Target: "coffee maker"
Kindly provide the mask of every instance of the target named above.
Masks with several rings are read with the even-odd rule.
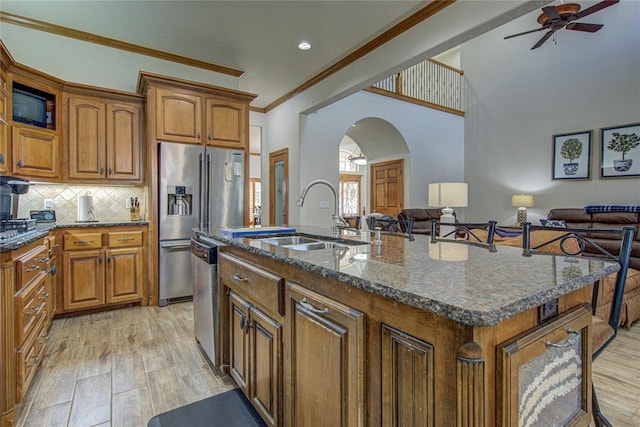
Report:
[[[29,181],[21,178],[6,176],[0,176],[0,221],[5,221],[18,218],[18,212],[19,196],[28,192],[29,188]]]

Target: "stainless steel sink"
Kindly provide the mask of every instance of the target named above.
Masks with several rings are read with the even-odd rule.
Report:
[[[349,245],[341,244],[329,241],[315,241],[317,242],[292,245],[287,246],[286,245],[287,249],[302,251],[306,251],[326,249],[335,248],[347,248]]]
[[[337,248],[347,248],[350,246],[363,244],[367,244],[369,243],[354,240],[342,239],[335,239],[329,240],[322,238],[311,237],[300,235],[289,235],[285,236],[263,237],[253,237],[260,242],[293,250],[302,251],[307,251]]]
[[[278,246],[283,246],[296,245],[310,243],[314,242],[318,242],[318,239],[314,239],[302,236],[285,236],[281,237],[274,237],[270,238],[258,239],[262,242]]]

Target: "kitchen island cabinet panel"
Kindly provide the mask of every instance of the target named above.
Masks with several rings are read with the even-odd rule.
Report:
[[[248,376],[250,359],[249,350],[249,338],[248,334],[249,322],[249,312],[250,304],[245,300],[236,294],[231,292],[229,296],[229,301],[230,307],[229,311],[230,315],[229,323],[230,355],[230,375],[247,396],[249,394],[248,389],[249,385],[247,380]]]
[[[287,400],[289,407],[289,419],[298,426],[366,426],[364,402],[365,376],[364,372],[365,360],[365,315],[360,312],[293,283],[287,282],[286,317],[288,352],[286,356],[288,363],[287,388],[291,390]]]

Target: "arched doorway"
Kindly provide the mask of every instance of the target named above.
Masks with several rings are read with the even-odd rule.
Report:
[[[404,206],[405,196],[408,196],[405,186],[410,167],[409,160],[409,150],[405,140],[397,129],[386,120],[374,117],[369,117],[360,120],[351,125],[340,143],[340,150],[343,158],[345,152],[352,153],[355,159],[361,155],[366,159],[366,165],[359,165],[356,174],[361,177],[360,198],[360,204],[367,214],[371,212],[377,212],[395,216]],[[341,170],[340,175],[341,199],[342,203],[347,206],[348,202],[343,200],[346,194],[342,192],[343,188],[348,188],[350,179],[354,177],[345,173]]]

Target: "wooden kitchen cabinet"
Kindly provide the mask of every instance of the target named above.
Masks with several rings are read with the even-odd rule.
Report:
[[[12,142],[11,146],[12,162],[11,173],[16,176],[37,177],[58,180],[61,178],[61,163],[59,154],[60,150],[59,139],[56,132],[31,126],[25,126],[14,124],[12,127]]]
[[[141,147],[142,111],[140,103],[129,103],[121,101],[114,101],[107,98],[64,94],[67,118],[66,138],[68,158],[68,170],[66,174],[71,180],[98,181],[106,180],[113,181],[141,182]]]
[[[50,273],[49,267],[51,260],[48,254],[48,246],[44,237],[18,249],[0,253],[0,304],[1,327],[0,344],[0,425],[11,425],[14,418],[16,405],[22,401],[43,359],[48,339],[48,332],[51,322],[50,316],[53,294],[48,288]]]
[[[65,252],[63,256],[64,272],[63,280],[64,298],[63,307],[65,311],[88,308],[105,305],[105,277],[104,254],[102,250],[86,250],[75,252]]]
[[[196,144],[200,144],[202,136],[202,99],[199,95],[178,91],[172,89],[158,88],[156,92],[156,133],[157,139],[164,141],[180,142]]]
[[[200,144],[244,150],[248,148],[248,132],[249,104],[255,95],[230,89],[145,73],[140,74],[139,91],[146,92],[153,101],[149,103],[154,109],[148,115],[154,118],[155,123],[151,126],[155,132],[154,140],[196,144]]]
[[[146,230],[136,227],[123,227],[120,231],[107,228],[73,229],[62,230],[61,238],[63,245],[63,289],[62,298],[63,312],[105,307],[118,304],[142,302],[145,292],[146,276],[144,268],[145,238]]]
[[[287,401],[288,409],[288,419],[295,420],[296,426],[362,426],[366,424],[364,416],[364,397],[365,331],[365,314],[296,284],[287,281],[286,298],[287,353],[288,368],[287,387],[290,391]]]
[[[246,149],[248,142],[248,136],[247,132],[248,128],[248,105],[245,103],[233,102],[218,98],[210,97],[205,99],[205,107],[206,145],[216,146],[237,149]]]
[[[227,313],[228,335],[228,347],[229,373],[268,425],[273,426],[283,425],[284,421],[282,414],[283,408],[283,328],[279,311],[283,293],[283,279],[279,276],[246,263],[241,260],[221,254],[224,260],[220,265],[220,279],[223,290],[226,300]]]

